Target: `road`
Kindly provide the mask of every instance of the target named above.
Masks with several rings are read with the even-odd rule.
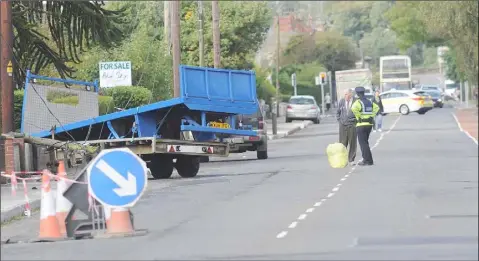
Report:
[[[263,161],[255,160],[255,153],[233,155],[228,159],[204,164],[200,175],[193,179],[174,179],[166,181],[150,181],[148,191],[135,208],[135,227],[149,229],[147,236],[116,239],[81,240],[51,243],[17,244],[2,245],[1,259],[83,260],[198,259],[384,259],[422,259],[477,260],[478,242],[478,156],[477,145],[459,129],[451,113],[452,109],[445,108],[432,110],[425,115],[385,116],[384,133],[373,133],[370,142],[374,147],[375,166],[330,169],[325,152],[327,144],[337,141],[337,124],[330,118],[286,138],[269,142],[270,158]],[[36,233],[38,222],[32,219],[2,228],[2,234]]]

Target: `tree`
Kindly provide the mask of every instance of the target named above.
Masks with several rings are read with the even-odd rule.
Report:
[[[285,58],[281,59],[287,63],[305,64],[315,62],[320,64],[330,71],[344,70],[353,68],[357,59],[352,42],[347,38],[335,32],[321,32],[312,36],[305,34],[299,35],[292,38],[284,52]]]
[[[16,83],[21,85],[25,78],[25,68],[31,69],[34,74],[52,64],[61,77],[71,77],[75,70],[69,63],[77,64],[81,62],[80,53],[93,44],[99,44],[107,48],[115,46],[124,36],[118,25],[124,24],[123,15],[124,9],[110,10],[103,8],[103,3],[99,1],[12,1],[12,21],[14,29],[13,59],[15,71],[14,75]],[[43,26],[47,30],[41,30]],[[50,39],[53,45],[49,43]]]
[[[255,53],[263,42],[270,27],[272,16],[269,8],[267,2],[263,1],[259,2],[237,1],[220,1],[220,13],[221,21],[220,25],[221,45],[221,64],[223,68],[242,69],[252,69],[254,66],[253,62]],[[199,64],[199,54],[197,20],[197,4],[193,1],[182,1],[181,28],[182,62],[186,64],[195,65]],[[204,32],[205,66],[213,67],[212,38],[212,23],[211,19],[205,19],[203,27]],[[204,17],[211,17],[211,5],[204,5]]]
[[[391,55],[395,55],[399,53],[396,43],[396,34],[392,31],[388,29],[377,27],[370,33],[365,34],[363,39],[360,42],[361,47],[365,56],[369,56],[372,58],[372,62],[375,66],[379,66],[379,61],[381,56]]]
[[[360,32],[365,33],[370,32],[372,28],[369,19],[369,14],[374,2],[362,1],[339,1],[334,3],[332,7],[334,11],[331,16],[333,21],[333,29],[339,32],[343,35],[349,37],[353,37],[355,41],[359,41],[361,39]]]

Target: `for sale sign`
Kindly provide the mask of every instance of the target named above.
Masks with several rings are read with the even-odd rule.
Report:
[[[106,87],[127,86],[132,86],[131,65],[131,61],[117,61],[115,62],[99,62],[99,69],[100,87]]]

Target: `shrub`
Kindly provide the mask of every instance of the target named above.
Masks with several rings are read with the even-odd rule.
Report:
[[[102,115],[114,112],[115,110],[113,100],[113,98],[109,96],[99,96],[98,99],[99,110],[99,114]]]
[[[116,107],[124,109],[132,108],[147,104],[151,102],[153,97],[151,91],[144,87],[138,86],[118,86],[120,87],[108,88],[104,88],[99,92],[103,95],[112,97],[115,108]]]

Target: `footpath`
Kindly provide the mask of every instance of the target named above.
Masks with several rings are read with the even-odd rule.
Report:
[[[455,113],[455,115],[462,131],[464,132],[474,140],[477,145],[478,141],[478,109],[476,108],[466,108],[462,109],[457,109]]]
[[[27,195],[31,211],[35,211],[40,208],[41,192],[41,184],[40,180],[29,180],[27,183],[27,189],[25,190],[21,181],[19,181],[16,189],[16,193],[12,195],[12,187],[9,181],[9,184],[1,185],[1,222],[3,223],[13,219],[25,216],[26,207],[26,197]],[[279,139],[299,131],[314,123],[310,121],[295,121],[291,123],[286,123],[284,117],[278,117],[278,131],[276,135],[273,135],[271,119],[266,121],[270,140]],[[56,186],[56,182],[52,182],[52,190],[55,190]],[[70,174],[68,178],[73,178]]]

